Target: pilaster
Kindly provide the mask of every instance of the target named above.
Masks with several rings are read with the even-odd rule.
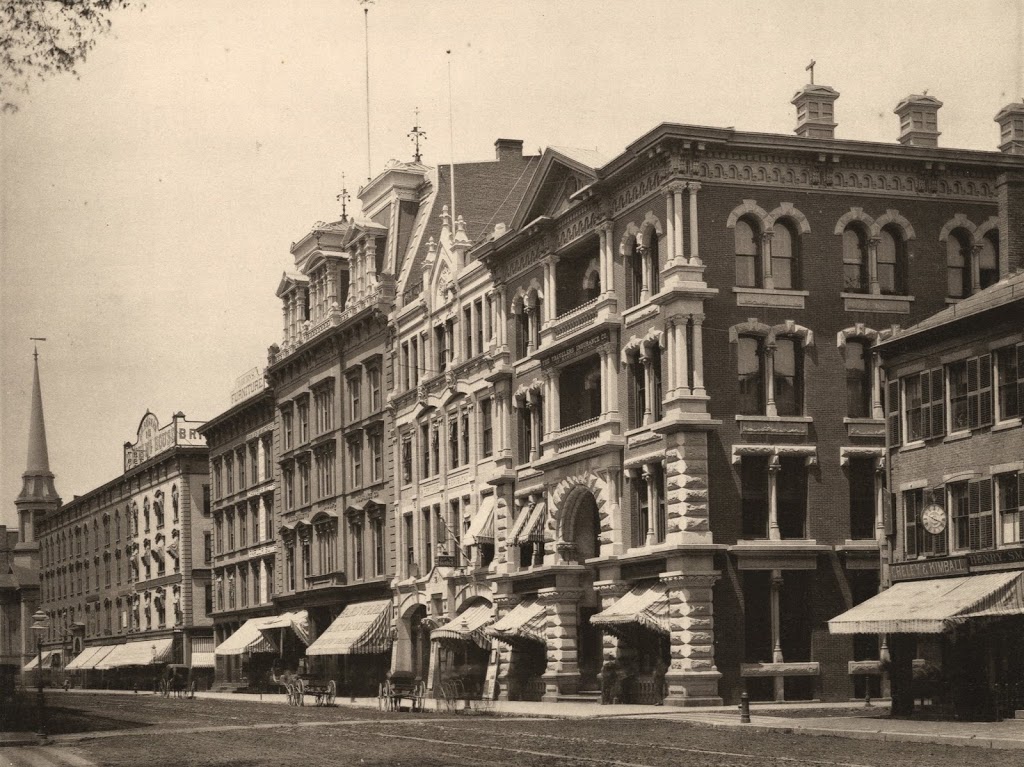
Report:
[[[713,586],[719,576],[718,572],[683,573],[678,571],[661,574],[669,599],[671,662],[665,679],[668,690],[665,704],[679,706],[722,705],[722,700],[718,693],[718,682],[721,676],[714,663]]]

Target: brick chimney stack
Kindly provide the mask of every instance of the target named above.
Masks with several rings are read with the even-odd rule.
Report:
[[[821,138],[830,139],[835,138],[834,103],[838,98],[840,94],[829,86],[811,84],[806,86],[795,95],[791,102],[797,109],[797,123],[795,132],[798,136],[817,139]]]
[[[894,111],[900,118],[900,129],[899,142],[904,145],[937,148],[939,133],[937,119],[937,112],[943,105],[941,101],[929,95],[910,95],[902,100],[896,107]]]
[[[1024,155],[1024,103],[1011,103],[1002,108],[993,119],[1000,125],[1000,143],[998,148],[1002,153],[1017,155]]]
[[[496,158],[499,162],[512,159],[521,159],[523,155],[523,140],[509,139],[500,138],[495,141],[496,154]]]

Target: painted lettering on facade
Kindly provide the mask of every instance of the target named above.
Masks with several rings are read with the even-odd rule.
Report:
[[[264,377],[259,368],[254,367],[238,378],[232,391],[231,396],[231,405],[235,404],[266,388],[266,382]]]
[[[558,366],[577,357],[600,347],[610,341],[610,334],[606,331],[599,334],[574,345],[554,355],[547,360],[547,364],[551,366]]]
[[[170,424],[161,428],[155,414],[147,413],[140,423],[136,443],[126,443],[124,447],[124,470],[126,471],[145,462],[154,456],[178,446],[206,446],[206,440],[197,430],[204,422],[190,422],[176,415]]]

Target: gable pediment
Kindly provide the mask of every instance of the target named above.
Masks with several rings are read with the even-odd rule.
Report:
[[[518,229],[524,225],[541,217],[555,218],[567,210],[576,202],[571,198],[574,193],[597,180],[596,169],[557,150],[549,148],[545,152],[534,178],[512,223],[512,229]]]

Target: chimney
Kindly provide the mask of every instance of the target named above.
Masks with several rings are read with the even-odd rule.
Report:
[[[1024,103],[1019,102],[1009,104],[1001,109],[994,119],[1000,125],[1000,139],[999,150],[1005,154],[1024,155]]]
[[[496,158],[499,162],[522,158],[523,142],[522,140],[500,138],[495,141],[496,154]]]
[[[901,101],[896,107],[894,111],[900,118],[900,129],[899,142],[904,145],[937,148],[939,133],[937,126],[937,110],[943,106],[942,102],[931,96],[925,95],[910,95]]]
[[[815,139],[833,139],[836,125],[834,121],[834,103],[838,98],[840,94],[829,86],[811,84],[806,86],[794,96],[791,102],[797,107],[797,125],[794,131],[798,136]]]

